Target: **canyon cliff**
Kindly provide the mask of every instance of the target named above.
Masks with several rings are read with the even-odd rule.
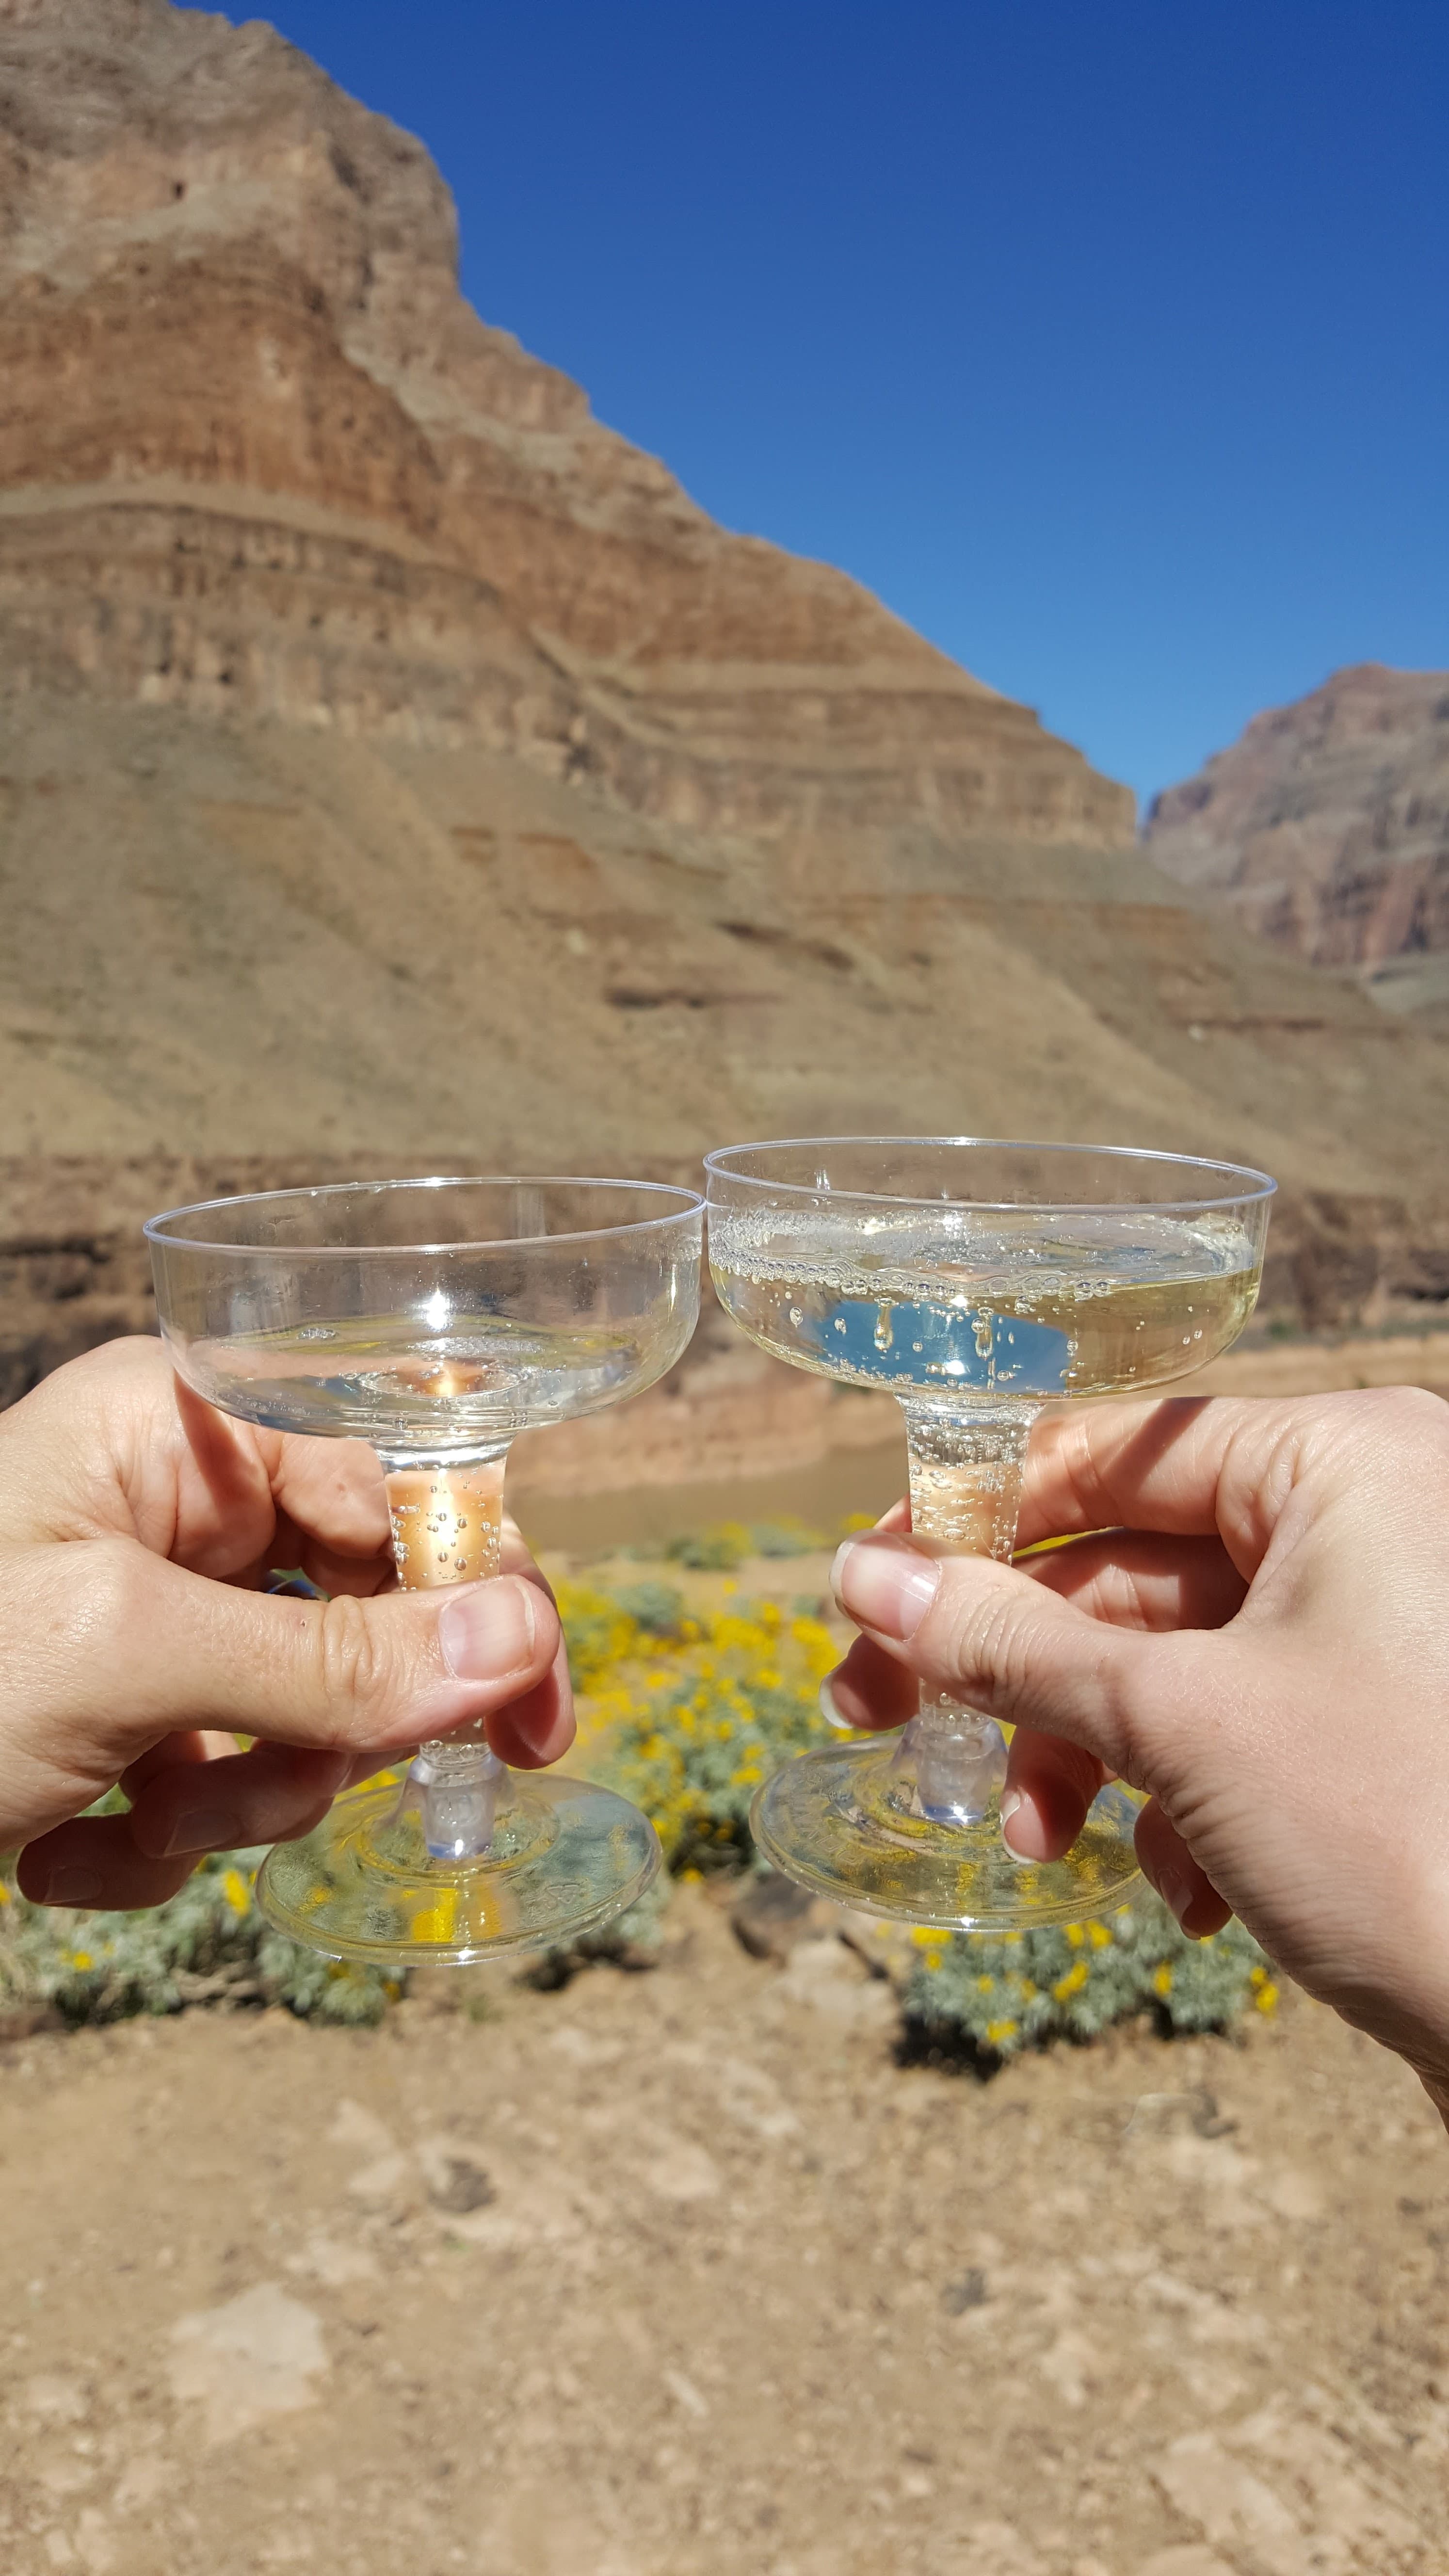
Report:
[[[1214,756],[1196,776],[1155,799],[1143,837],[1152,857],[1186,885],[1227,906],[1246,929],[1292,955],[1329,967],[1358,968],[1389,1005],[1449,1001],[1449,672],[1400,671],[1370,664],[1339,671],[1308,697],[1254,718],[1236,744]]]
[[[449,192],[420,144],[346,95],[274,32],[149,0],[0,0],[0,1236],[18,1377],[144,1308],[130,1232],[147,1203],[244,1177],[445,1166],[686,1171],[721,1136],[861,1128],[1053,1133],[1225,1153],[1266,1164],[1340,1213],[1404,1192],[1396,1241],[1435,1245],[1411,1209],[1449,1108],[1449,1057],[1350,987],[1267,951],[1133,846],[1132,798],[1020,707],[952,664],[843,574],[717,527],[658,463],[594,420],[584,393],[463,302]]]

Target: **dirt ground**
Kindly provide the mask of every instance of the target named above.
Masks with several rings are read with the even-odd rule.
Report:
[[[1438,2576],[1449,2567],[1449,2144],[1409,2075],[1298,1996],[1242,2040],[1166,2044],[1140,2031],[1013,2065],[990,2083],[896,2062],[891,1996],[834,1936],[798,1949],[785,1969],[746,1957],[708,1893],[683,1889],[657,1970],[592,1969],[552,1994],[493,1973],[435,1983],[368,2033],[309,2028],[276,2011],[35,2037],[3,2051],[5,2563],[10,2576],[221,2576],[288,2568],[425,2576],[1195,2576]]]

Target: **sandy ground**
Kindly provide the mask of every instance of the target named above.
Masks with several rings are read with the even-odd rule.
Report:
[[[1448,2143],[1406,2071],[1296,1996],[1239,2042],[1163,2043],[1140,2031],[1015,2065],[989,2083],[896,2062],[891,1997],[832,1936],[777,1966],[748,1959],[706,1892],[678,1897],[665,1962],[650,1974],[595,1968],[554,1994],[491,1976],[441,1981],[369,2034],[309,2029],[281,2015],[189,2018],[13,2044],[3,2051],[5,2560],[10,2576],[221,2576],[288,2568],[446,2576],[1181,2576],[1437,2576],[1449,2567]]]

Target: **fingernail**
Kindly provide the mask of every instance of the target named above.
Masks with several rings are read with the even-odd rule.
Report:
[[[1184,1918],[1193,1900],[1194,1891],[1188,1882],[1175,1872],[1166,1871],[1159,1876],[1156,1882],[1159,1894],[1170,1909],[1181,1928],[1185,1928]]]
[[[846,1732],[855,1731],[851,1720],[841,1714],[834,1697],[830,1678],[826,1678],[820,1685],[819,1702],[821,1714],[827,1724],[837,1731]]]
[[[1037,1866],[1031,1855],[1017,1851],[1007,1837],[1006,1828],[1009,1822],[1025,1804],[1023,1793],[1015,1789],[1008,1789],[1001,1797],[999,1810],[1003,1844],[1009,1858],[1020,1866]]]
[[[236,1848],[243,1840],[240,1818],[232,1811],[199,1808],[183,1812],[176,1817],[164,1847],[165,1857],[204,1851],[222,1851]]]
[[[59,1906],[83,1907],[94,1903],[101,1893],[101,1880],[98,1874],[84,1867],[62,1865],[53,1871],[47,1881],[41,1901]]]
[[[438,1639],[444,1660],[454,1677],[467,1682],[503,1681],[526,1664],[531,1654],[536,1628],[531,1586],[520,1579],[484,1581],[445,1603],[438,1622]]]
[[[940,1563],[908,1546],[869,1537],[847,1539],[838,1550],[831,1569],[831,1584],[840,1606],[862,1626],[903,1642],[915,1632],[934,1598],[940,1581]]]

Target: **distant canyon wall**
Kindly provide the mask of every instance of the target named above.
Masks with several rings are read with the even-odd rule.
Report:
[[[1197,893],[1225,906],[1250,933],[1318,966],[1371,968],[1396,958],[1449,951],[1449,672],[1401,672],[1373,664],[1342,670],[1306,698],[1256,717],[1235,744],[1214,756],[1196,776],[1156,798],[1143,839],[1152,859]]]

